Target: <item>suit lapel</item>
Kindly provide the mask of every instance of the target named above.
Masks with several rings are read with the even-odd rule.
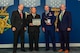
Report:
[[[35,19],[36,18],[38,18],[36,13]]]
[[[32,14],[31,13],[31,17],[34,18]],[[35,17],[36,19],[37,17],[37,13]]]
[[[30,15],[33,20],[33,15],[31,13]]]
[[[19,11],[17,10],[18,15],[20,19],[21,19]]]
[[[25,19],[25,15],[22,11],[23,15],[23,19]]]
[[[21,19],[21,17],[19,11],[17,10],[19,18]],[[23,17],[24,19],[24,13],[22,11]]]
[[[58,17],[59,22],[60,21],[59,17],[61,13],[61,12],[60,10]]]
[[[62,22],[66,14],[66,10],[63,15],[62,20]],[[61,12],[60,11],[60,13],[61,13]],[[60,14],[59,13],[59,15],[60,15]]]
[[[63,17],[64,19],[64,17],[66,13],[66,12],[65,10]]]

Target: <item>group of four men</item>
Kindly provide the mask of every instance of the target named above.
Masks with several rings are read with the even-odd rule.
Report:
[[[51,12],[49,6],[45,5],[47,6],[44,6],[44,9],[45,11],[42,15],[41,25],[36,25],[37,26],[33,25],[32,20],[33,19],[40,19],[40,14],[39,16],[36,12],[36,8],[34,7],[31,8],[31,12],[30,13],[27,17],[28,18],[25,18],[25,14],[23,12],[23,8],[24,8],[23,4],[21,4],[18,6],[18,10],[14,11],[13,12],[11,18],[12,30],[14,33],[14,40],[13,49],[13,53],[16,53],[17,47],[18,39],[20,36],[21,44],[21,50],[24,51],[25,51],[24,44],[24,33],[27,29],[26,26],[28,26],[28,30],[29,40],[29,50],[32,51],[33,51],[33,43],[35,43],[35,50],[38,51],[39,49],[38,43],[39,41],[39,37],[40,29],[39,31],[40,26],[42,26],[42,29],[45,34],[46,49],[47,50],[45,51],[50,50],[49,43],[49,37],[51,40],[51,42],[53,46],[53,51],[56,51],[55,36],[55,28],[54,23],[56,19],[55,15],[54,17],[54,13],[52,10]],[[71,16],[70,12],[66,11],[66,7],[63,3],[60,7],[61,10],[59,14],[58,19],[57,27],[56,31],[58,31],[60,35],[59,34],[60,38],[61,48],[59,51],[60,52],[65,51],[65,53],[68,53],[69,49],[69,31],[71,31]],[[65,45],[66,42],[66,47]]]

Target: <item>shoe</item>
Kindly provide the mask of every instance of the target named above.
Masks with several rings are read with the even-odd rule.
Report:
[[[56,49],[53,49],[54,52],[56,52]]]
[[[64,53],[69,53],[69,50],[65,50]]]
[[[63,49],[61,49],[57,52],[63,52]]]
[[[21,51],[26,52],[26,50],[25,49],[21,49]]]
[[[35,51],[39,51],[39,49],[35,49]]]
[[[33,51],[33,49],[29,49],[29,51]]]
[[[46,51],[49,51],[51,49],[46,49]]]
[[[15,52],[13,51],[13,53],[17,53]]]

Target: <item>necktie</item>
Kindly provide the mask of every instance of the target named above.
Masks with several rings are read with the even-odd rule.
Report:
[[[20,15],[21,19],[23,19],[23,14],[21,12]]]
[[[63,16],[63,12],[61,12],[59,16],[60,21],[62,21]]]

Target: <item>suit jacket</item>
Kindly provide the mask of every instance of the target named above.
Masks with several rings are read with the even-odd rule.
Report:
[[[51,29],[55,27],[54,24],[56,17],[54,16],[54,12],[53,11],[49,11],[49,12],[46,16],[45,11],[42,15],[42,27],[46,28],[47,29]],[[48,26],[50,25],[46,25],[45,20],[47,18],[51,20],[51,24],[53,25]],[[50,14],[51,14],[51,15],[50,16]]]
[[[35,32],[33,31],[40,32],[39,27],[41,26],[29,26],[29,23],[32,23],[32,19],[40,19],[40,15],[36,14],[35,18],[31,15],[33,14],[31,14],[27,16],[27,21],[28,29],[28,33],[31,32]]]
[[[12,13],[11,19],[11,23],[12,27],[16,27],[18,31],[21,27],[26,27],[25,18],[25,14],[23,12],[23,19],[21,19],[20,15],[18,11],[18,10],[14,11]]]
[[[62,21],[59,20],[59,16],[58,16],[58,25],[57,26],[59,28],[60,31],[67,31],[67,28],[71,28],[71,25],[72,25],[72,17],[71,17],[71,13],[67,11],[64,12],[64,15],[63,14]],[[60,15],[60,14],[59,15]]]

